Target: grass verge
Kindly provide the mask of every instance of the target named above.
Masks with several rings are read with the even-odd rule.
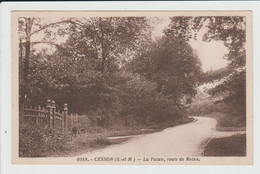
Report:
[[[246,134],[239,134],[228,137],[220,138],[215,138],[211,139],[205,147],[203,154],[203,156],[225,156],[223,157],[232,156],[246,156]]]

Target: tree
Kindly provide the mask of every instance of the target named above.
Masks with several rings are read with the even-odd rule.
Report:
[[[41,19],[39,18],[24,17],[20,17],[18,20],[19,26],[19,35],[20,45],[21,43],[20,49],[23,49],[21,48],[25,47],[24,51],[21,50],[20,57],[21,55],[22,57],[24,53],[24,58],[21,58],[24,60],[23,69],[23,75],[24,79],[23,80],[26,85],[27,80],[27,76],[29,71],[30,57],[32,44],[38,44],[42,43],[56,45],[57,47],[57,44],[50,42],[46,41],[40,42],[31,42],[31,37],[36,34],[37,34],[42,31],[54,26],[56,26],[63,23],[70,23],[76,25],[76,22],[74,22],[70,20],[65,20],[48,24],[42,25],[41,23]]]
[[[48,24],[42,24],[39,18],[38,23],[31,24],[33,30],[26,34],[22,28],[27,23],[21,19],[20,33],[21,39],[25,38],[24,33],[29,39],[33,35],[39,34],[40,30],[44,32],[45,36],[44,40],[34,42],[30,41],[30,45],[41,44],[48,44],[56,46],[56,51],[48,55],[45,50],[41,50],[34,51],[34,48],[30,47],[30,70],[26,73],[26,77],[30,77],[26,82],[27,95],[28,101],[38,101],[50,97],[56,100],[57,103],[70,101],[71,111],[77,110],[86,112],[91,106],[93,110],[98,105],[97,103],[102,101],[102,95],[108,92],[106,84],[110,77],[109,73],[118,71],[120,66],[119,62],[126,58],[126,54],[131,55],[144,38],[149,34],[149,28],[145,18],[141,17],[112,17],[108,18],[95,17],[91,18],[72,18]],[[61,36],[67,35],[68,39],[64,43],[58,44],[54,40]],[[29,60],[28,56],[25,60]]]
[[[66,45],[67,52],[65,53],[75,57],[88,57],[92,58],[93,65],[101,72],[107,72],[115,70],[116,68],[126,57],[122,57],[128,52],[133,52],[137,47],[143,41],[143,37],[147,34],[148,29],[148,25],[145,17],[93,17],[91,18],[84,19],[84,31],[75,30],[75,26],[72,26],[70,35]]]
[[[196,89],[200,73],[201,73],[201,64],[198,58],[194,53],[190,45],[187,44],[186,41],[179,38],[175,39],[166,37],[159,40],[150,47],[150,50],[141,52],[128,66],[127,68],[131,71],[142,75],[153,82],[157,82],[157,91],[162,94],[166,97],[174,100],[176,105],[181,107],[190,102],[192,97],[196,94]]]
[[[30,59],[32,44],[36,44],[45,43],[57,46],[57,44],[51,42],[45,41],[41,42],[31,42],[31,38],[32,36],[51,27],[59,25],[59,24],[68,23],[79,26],[78,25],[78,23],[70,20],[65,20],[48,24],[42,25],[41,23],[41,19],[39,18],[24,17],[20,17],[18,20],[18,24],[19,40],[20,41],[19,48],[19,57],[20,63],[19,63],[21,71],[19,71],[19,76],[21,77],[19,82],[20,90],[20,99],[19,97],[20,112],[22,115],[24,106],[25,100],[28,94],[28,76],[30,72]],[[20,123],[22,123],[22,116],[20,116],[19,119]],[[24,58],[23,56],[24,53]]]
[[[231,114],[237,116],[242,116],[244,119],[246,115],[246,67],[245,69],[246,61],[246,52],[245,48],[246,38],[246,22],[245,17],[235,16],[228,17],[206,17],[208,24],[208,32],[205,34],[204,39],[206,41],[210,41],[211,39],[220,40],[224,41],[225,46],[229,49],[229,53],[224,57],[230,62],[222,75],[223,76],[218,76],[215,74],[211,74],[221,81],[215,88],[209,90],[209,93],[214,96],[222,96],[222,99],[217,102],[223,102],[229,105],[231,109]]]
[[[168,27],[164,30],[164,34],[169,38],[178,39],[180,39],[186,42],[190,40],[192,38],[197,36],[193,36],[193,32],[192,32],[194,28],[192,26],[192,17],[188,16],[186,17],[180,16],[176,16],[178,17],[171,17],[170,19],[171,21]]]

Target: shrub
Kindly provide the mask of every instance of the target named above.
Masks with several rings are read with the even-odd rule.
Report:
[[[64,134],[60,131],[47,128],[43,128],[35,125],[25,124],[21,126],[20,125],[19,138],[19,156],[22,157],[41,157],[48,156],[51,154],[56,155],[60,153],[63,153],[69,150],[65,143],[67,143],[69,139],[69,135],[65,134]]]
[[[56,156],[60,156],[66,154],[71,154],[72,152],[76,152],[84,150],[85,152],[91,148],[95,148],[110,145],[110,141],[106,138],[105,133],[86,133],[78,135],[75,137],[68,133],[64,133],[58,130],[54,130],[49,128],[44,128],[34,125],[27,124],[20,126],[19,139],[19,157],[37,157]]]

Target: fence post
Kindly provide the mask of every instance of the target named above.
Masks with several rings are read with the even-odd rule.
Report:
[[[64,131],[67,131],[68,125],[68,106],[65,102],[63,112],[63,119]]]
[[[74,125],[74,114],[71,114],[70,117],[70,124],[71,122],[70,127],[70,129],[71,131]]]
[[[64,111],[62,111],[62,132],[65,132],[65,120]]]
[[[36,124],[38,124],[39,126],[41,114],[40,110],[41,112],[41,108],[39,104],[37,109],[39,112],[38,113],[38,117],[36,119]]]
[[[47,102],[47,123],[50,128],[51,126],[51,100],[48,99]]]
[[[53,121],[52,119],[53,123],[52,122],[53,125],[53,129],[55,129],[55,114],[56,110],[55,103],[54,99],[51,103],[52,111],[53,115],[52,113],[53,117]]]

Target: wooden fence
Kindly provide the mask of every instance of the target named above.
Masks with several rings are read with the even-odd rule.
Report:
[[[70,131],[74,125],[74,124],[78,122],[78,115],[68,114],[68,108],[67,104],[64,104],[63,112],[57,111],[56,112],[56,108],[55,101],[51,101],[49,100],[48,99],[46,108],[38,106],[39,107],[25,107],[23,113],[22,112],[23,122],[26,123],[31,123],[36,124],[42,127],[49,127],[55,129],[61,130],[65,132],[66,131]]]

